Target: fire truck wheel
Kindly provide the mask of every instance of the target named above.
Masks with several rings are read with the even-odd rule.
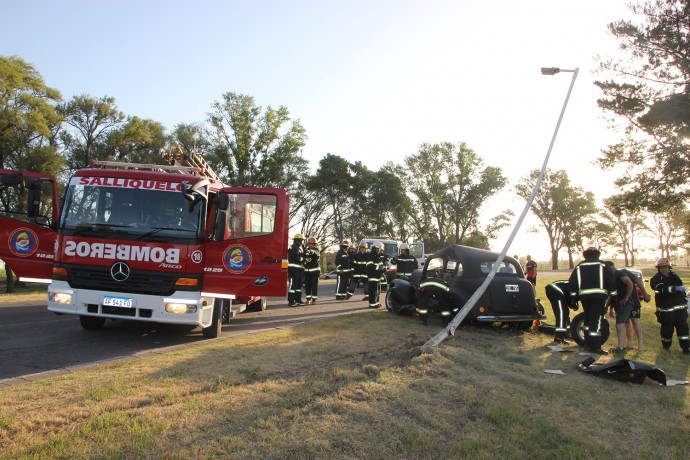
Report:
[[[267,308],[267,298],[263,297],[261,299],[251,303],[247,305],[247,310],[256,312],[261,311],[265,311]]]
[[[80,315],[80,322],[83,329],[90,330],[97,330],[102,328],[105,323],[106,318],[91,316],[84,315]]]
[[[204,337],[211,338],[216,338],[221,335],[222,327],[222,315],[223,303],[222,299],[215,299],[214,306],[212,316],[212,320],[211,325],[202,329],[202,333]]]

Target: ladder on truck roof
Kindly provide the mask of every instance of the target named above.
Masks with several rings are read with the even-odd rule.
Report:
[[[167,152],[163,149],[161,149],[161,154],[167,161],[169,165],[192,168],[196,168],[203,175],[217,181],[221,181],[219,177],[208,164],[201,154],[200,152],[193,152],[190,154],[185,154],[179,144],[176,143],[171,145]]]
[[[195,152],[190,155],[184,154],[181,148],[178,144],[173,144],[167,152],[163,148],[159,151],[165,160],[169,163],[164,165],[156,164],[129,163],[114,161],[91,160],[91,167],[145,170],[166,172],[170,172],[208,177],[216,181],[220,181],[219,177],[208,165],[200,153]],[[177,152],[173,152],[173,147],[177,147]]]

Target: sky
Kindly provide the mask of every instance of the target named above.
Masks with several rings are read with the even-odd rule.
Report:
[[[58,89],[66,101],[75,95],[113,96],[123,113],[162,122],[171,131],[177,123],[204,123],[212,103],[228,91],[253,96],[258,107],[284,107],[305,127],[308,139],[302,153],[314,169],[328,152],[376,170],[389,161],[400,165],[424,143],[464,142],[482,158],[485,166],[500,166],[510,185],[481,209],[483,223],[508,208],[518,217],[526,204],[511,189],[533,169],[542,167],[573,73],[541,76],[541,66],[580,70],[549,160],[549,168],[566,170],[573,184],[594,193],[598,202],[615,193],[612,183],[617,173],[601,170],[592,162],[619,136],[608,127],[595,101],[602,95],[593,83],[598,78],[596,56],[617,57],[619,43],[608,33],[607,23],[632,17],[624,0],[563,2],[551,0],[369,0],[334,1],[330,0],[254,0],[250,1],[108,0],[1,0],[0,55],[17,55],[35,66],[48,86]],[[529,213],[508,253],[547,261],[550,257],[548,237],[544,231],[530,232],[540,222]],[[491,242],[494,251],[501,251],[512,229],[507,229]],[[419,172],[401,169],[401,173],[413,175]]]

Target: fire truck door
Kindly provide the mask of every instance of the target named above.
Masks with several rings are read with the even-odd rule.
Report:
[[[284,189],[250,188],[225,188],[220,192],[217,203],[226,202],[216,207],[216,230],[211,242],[206,242],[203,289],[205,295],[216,297],[220,295],[251,296],[282,296],[286,295],[287,277],[286,261],[287,257],[288,209],[288,199]]]
[[[0,258],[17,276],[19,281],[51,283],[56,237],[56,227],[59,214],[58,192],[55,178],[44,174],[0,169]]]

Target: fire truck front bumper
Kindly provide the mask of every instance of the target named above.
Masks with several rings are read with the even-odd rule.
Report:
[[[203,298],[199,292],[179,292],[169,296],[160,296],[80,289],[73,289],[64,281],[55,281],[48,287],[48,310],[60,314],[70,314],[145,321],[175,324],[182,324],[206,326],[211,322],[213,307],[213,299]]]

